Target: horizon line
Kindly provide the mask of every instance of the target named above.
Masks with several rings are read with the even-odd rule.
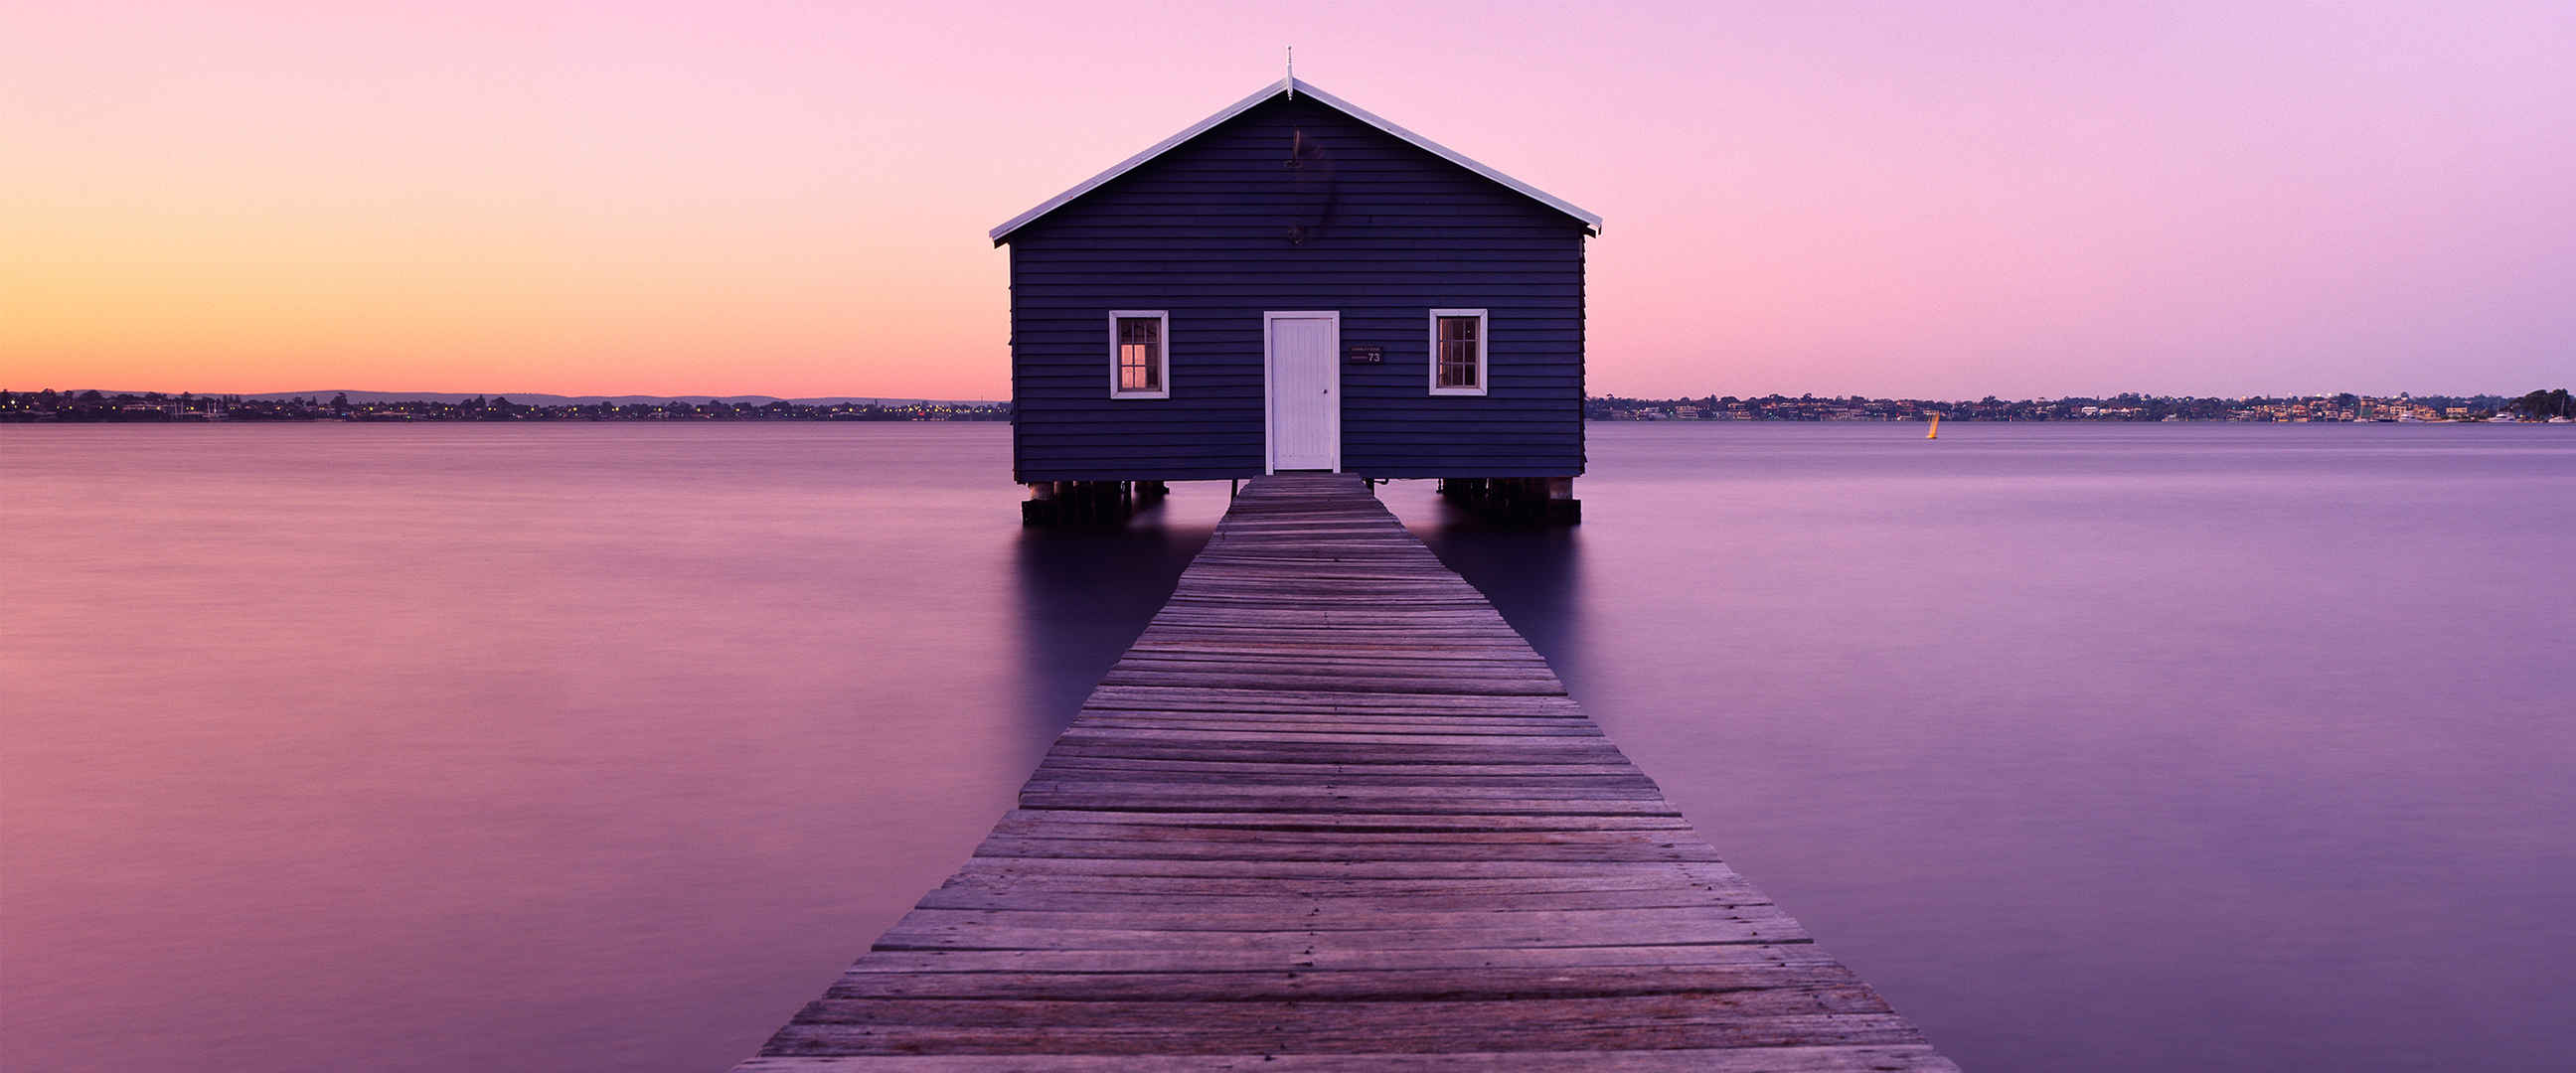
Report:
[[[581,392],[392,391],[372,389],[338,389],[274,391],[141,391],[94,388],[43,388],[20,390],[0,386],[0,390],[19,394],[99,392],[104,395],[227,396],[248,397],[362,395],[390,397],[377,401],[398,401],[433,396],[481,397],[486,399],[539,396],[566,399],[765,399],[789,402],[836,400],[1003,403],[1016,401],[1007,397],[964,397],[911,394],[827,394],[790,396],[759,392],[727,393]],[[1767,398],[1842,400],[1854,398],[1877,401],[1974,402],[1993,397],[1999,401],[2037,401],[2072,398],[2116,398],[2127,394],[2143,398],[2193,398],[2234,399],[2284,397],[2329,397],[2345,394],[2368,398],[2404,396],[2469,397],[2484,395],[2513,398],[2530,391],[2406,391],[2377,393],[2343,390],[2299,392],[2260,392],[2240,394],[2196,394],[2125,391],[2102,394],[2067,393],[2010,398],[1992,393],[1975,397],[1946,398],[1923,396],[1803,392],[1794,395],[1776,391],[1754,394],[1715,392],[1662,396],[1616,393],[1585,393],[1586,401],[1619,398],[1647,401],[1716,398],[1758,399]]]

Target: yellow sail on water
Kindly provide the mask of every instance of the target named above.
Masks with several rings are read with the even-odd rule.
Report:
[[[1936,413],[1931,416],[1930,426],[1927,432],[1927,439],[1933,439],[1937,438],[1938,426],[1940,419],[1940,415]]]

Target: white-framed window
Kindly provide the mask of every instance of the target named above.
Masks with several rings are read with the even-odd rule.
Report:
[[[1486,395],[1488,388],[1488,318],[1486,309],[1431,309],[1430,314],[1430,349],[1429,392],[1433,395]]]
[[[1112,310],[1109,315],[1111,365],[1110,370],[1111,397],[1127,399],[1166,399],[1170,398],[1169,339],[1169,312],[1161,310]]]

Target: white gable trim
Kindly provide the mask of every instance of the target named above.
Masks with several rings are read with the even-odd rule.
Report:
[[[1598,236],[1602,231],[1602,217],[1548,194],[1319,89],[1294,77],[1280,80],[992,229],[989,237],[998,246],[1009,234],[1275,96],[1304,94],[1355,119],[1416,146],[1584,223],[1587,233]]]

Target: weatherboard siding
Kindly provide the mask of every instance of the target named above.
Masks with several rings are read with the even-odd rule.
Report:
[[[1383,347],[1383,365],[1341,364],[1343,470],[1375,477],[1566,476],[1583,470],[1583,224],[1313,100],[1272,99],[1009,235],[1016,465],[1019,480],[1224,478],[1257,475],[1264,469],[1264,311],[1338,311],[1342,344]],[[1110,399],[1108,310],[1169,310],[1170,398]],[[1487,308],[1489,384],[1486,396],[1430,396],[1428,386],[1430,308]],[[1285,166],[1301,133],[1310,154],[1302,167]]]

